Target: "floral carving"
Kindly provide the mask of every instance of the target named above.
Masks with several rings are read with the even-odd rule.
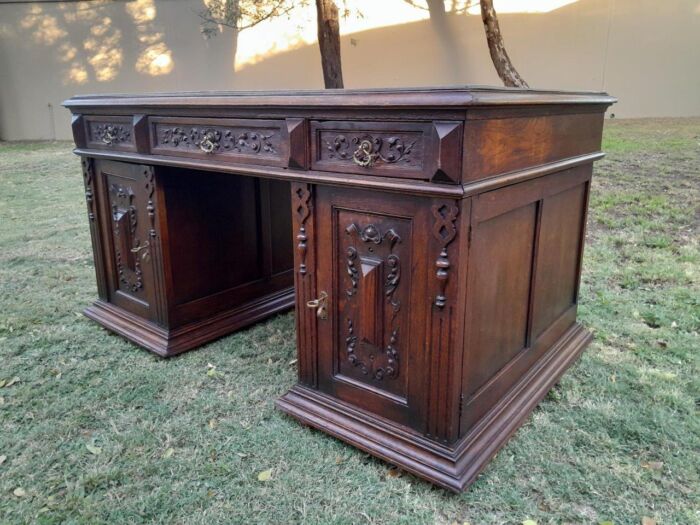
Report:
[[[346,290],[346,294],[349,298],[356,294],[359,280],[359,272],[356,265],[356,261],[358,257],[357,250],[353,247],[348,247],[346,254],[346,269],[350,280],[351,286]]]
[[[368,225],[361,229],[356,223],[352,223],[346,227],[346,233],[349,235],[356,235],[364,242],[370,242],[377,245],[381,244],[383,240],[388,240],[390,243],[390,247],[393,247],[396,243],[401,241],[400,236],[396,233],[394,229],[390,229],[382,235],[378,227],[373,224]]]
[[[386,258],[386,263],[389,269],[385,282],[385,295],[392,307],[394,314],[400,310],[400,301],[394,298],[394,294],[398,285],[400,278],[400,262],[398,256],[391,254]]]
[[[393,251],[396,244],[401,242],[401,236],[391,227],[384,232],[376,225],[371,223],[362,227],[353,222],[345,228],[346,234],[359,240],[362,244],[347,246],[345,266],[349,282],[345,292],[348,300],[348,308],[357,309],[367,308],[366,298],[362,296],[360,286],[383,287],[383,293],[392,313],[390,321],[391,325],[388,345],[382,349],[382,342],[371,343],[374,336],[358,337],[352,316],[347,316],[346,353],[348,362],[363,374],[377,381],[381,381],[386,378],[396,378],[399,373],[398,361],[399,357],[397,317],[401,304],[395,293],[399,285],[401,277],[401,265],[399,256]],[[381,272],[382,280],[363,281],[373,272]]]
[[[329,138],[322,137],[327,159],[350,160],[363,167],[368,167],[380,161],[386,164],[392,164],[401,162],[410,164],[415,162],[413,154],[417,139],[411,140],[397,136],[377,136],[365,133],[351,135],[347,134],[339,134]]]
[[[383,352],[386,361],[384,366],[376,366],[378,360],[374,354],[370,354],[368,362],[364,361],[358,357],[356,350],[357,348],[358,338],[354,331],[354,325],[352,319],[348,318],[347,323],[346,348],[347,358],[352,365],[360,370],[363,375],[371,375],[375,380],[380,381],[386,378],[395,378],[398,374],[398,362],[399,356],[396,347],[398,340],[398,329],[394,329],[391,334],[389,342]]]
[[[278,146],[275,140],[275,133],[270,130],[243,130],[234,128],[216,127],[166,127],[162,126],[157,128],[157,139],[158,145],[166,145],[174,148],[185,149],[198,149],[207,153],[219,153],[232,152],[244,154],[276,155]]]
[[[124,186],[114,183],[110,187],[110,197],[112,213],[116,265],[120,283],[132,292],[137,292],[143,288],[143,273],[140,260],[132,255],[148,245],[142,246],[140,242],[135,236],[138,222],[137,211],[134,201],[135,194],[130,186]]]
[[[101,143],[105,145],[115,145],[117,144],[131,141],[131,126],[111,123],[94,123],[90,125],[91,133],[91,137],[92,141]]]

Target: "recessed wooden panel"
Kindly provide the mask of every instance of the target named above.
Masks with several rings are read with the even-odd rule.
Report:
[[[220,160],[222,161],[273,166],[287,166],[289,162],[290,144],[286,121],[281,120],[158,117],[149,117],[152,154],[156,154]]]
[[[179,305],[262,278],[263,274],[259,216],[259,199],[254,178],[215,174],[208,174],[203,178],[201,173],[184,170],[170,170],[167,175],[161,177],[168,214],[168,229],[178,233],[169,237],[167,248],[170,254],[174,304]],[[197,178],[197,192],[191,191],[193,178]]]
[[[466,128],[466,143],[470,153],[466,157],[465,180],[471,181],[566,158],[599,151],[601,142],[601,133],[603,122],[603,113],[584,113],[579,115],[574,114],[501,118],[482,120],[468,120]]]
[[[445,121],[427,122],[364,122],[342,121],[311,121],[311,167],[315,170],[420,179],[435,179],[440,182],[457,183],[460,179],[462,126],[460,122]]]
[[[527,344],[527,333],[532,261],[535,236],[537,205],[533,203],[505,213],[482,223],[476,227],[472,246],[475,286],[472,301],[479,306],[474,315],[471,330],[471,344],[473,351],[470,355],[468,393],[472,394],[520,352]]]
[[[407,341],[404,336],[410,333],[407,317],[411,276],[411,220],[339,209],[335,214],[336,236],[335,240],[338,282],[336,293],[338,300],[338,334],[336,362],[336,374],[390,393],[405,398],[407,385],[406,356]]]
[[[136,151],[132,125],[132,116],[88,116],[83,117],[85,132],[86,147],[94,149],[112,150],[123,151]]]
[[[98,202],[103,219],[102,224],[106,252],[105,257],[109,263],[110,273],[107,281],[109,300],[118,306],[145,318],[154,320],[155,311],[152,307],[157,293],[153,253],[157,239],[155,235],[155,219],[149,212],[149,201],[152,197],[153,187],[152,169],[145,166],[108,161],[95,161],[95,168],[98,178]]]
[[[581,184],[573,188],[547,198],[543,200],[538,248],[533,313],[533,337],[534,339],[574,304],[578,279],[580,246],[583,226],[586,184]]]
[[[293,252],[291,210],[290,183],[283,181],[277,181],[269,180],[269,210],[271,237],[271,270],[272,274],[289,271],[293,266],[294,256]]]

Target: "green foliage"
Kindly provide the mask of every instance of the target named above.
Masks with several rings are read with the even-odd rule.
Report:
[[[0,523],[166,523],[443,524],[560,523],[671,524],[700,524],[697,457],[700,446],[698,355],[700,324],[700,254],[697,206],[700,201],[700,120],[608,121],[605,142],[611,154],[598,166],[593,188],[580,305],[581,320],[596,333],[594,343],[465,494],[453,496],[323,434],[304,427],[275,410],[272,401],[295,382],[294,314],[287,313],[172,360],[160,359],[99,328],[78,313],[96,294],[79,162],[67,144],[0,144],[0,461]]]

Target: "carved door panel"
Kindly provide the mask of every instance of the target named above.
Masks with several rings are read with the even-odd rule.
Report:
[[[155,320],[155,310],[154,306],[156,295],[154,265],[154,255],[157,239],[155,219],[154,188],[155,181],[152,167],[109,161],[96,161],[96,170],[98,174],[102,216],[103,238],[107,240],[105,248],[109,274],[107,279],[109,302],[147,319]]]
[[[362,408],[390,417],[407,425],[419,428],[422,420],[420,394],[425,377],[420,361],[424,335],[426,307],[429,301],[425,292],[426,258],[422,256],[425,214],[422,207],[411,197],[318,187],[317,196],[317,294],[327,293],[327,313],[322,312],[318,321],[319,343],[319,389]]]

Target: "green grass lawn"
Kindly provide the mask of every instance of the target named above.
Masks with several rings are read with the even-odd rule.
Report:
[[[295,382],[294,314],[285,314],[175,359],[162,360],[103,330],[79,313],[97,295],[79,163],[67,143],[0,144],[0,460],[0,523],[236,523],[439,524],[548,523],[640,524],[645,515],[660,524],[700,524],[700,395],[698,350],[700,343],[700,119],[608,121],[604,148],[610,155],[598,165],[593,187],[579,317],[596,335],[592,345],[464,495],[451,495],[323,434],[303,427],[274,409],[272,401]],[[258,481],[259,472],[272,469],[269,481]]]

